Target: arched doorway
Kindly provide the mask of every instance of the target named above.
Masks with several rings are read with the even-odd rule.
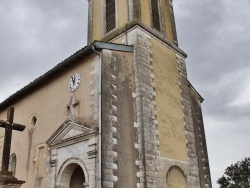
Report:
[[[75,163],[72,163],[67,166],[66,167],[63,171],[61,176],[60,181],[59,187],[64,188],[85,188],[84,183],[85,185],[85,176],[84,172],[82,168],[79,164]]]
[[[74,171],[71,177],[70,182],[70,188],[84,188],[85,178],[84,173],[81,167],[79,166],[77,166]]]

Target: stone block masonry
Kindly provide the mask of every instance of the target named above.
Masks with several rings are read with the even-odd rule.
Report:
[[[109,188],[112,187],[136,187],[136,168],[135,161],[138,153],[134,147],[136,136],[134,128],[135,108],[135,100],[132,96],[134,89],[133,59],[133,53],[129,53],[105,50],[103,53],[103,62],[102,89],[103,93],[102,98],[102,109],[103,113],[102,118],[102,133],[103,137],[102,142],[103,147],[102,148],[103,153],[102,157],[103,167],[103,187]]]
[[[179,75],[180,90],[182,99],[183,123],[185,125],[188,159],[188,161],[179,161],[177,160],[160,157],[159,144],[160,146],[159,137],[157,115],[157,108],[155,86],[154,80],[153,59],[154,54],[152,53],[151,38],[146,32],[139,28],[133,30],[128,34],[129,44],[133,44],[135,47],[134,61],[135,81],[135,92],[133,93],[136,103],[136,121],[133,123],[136,130],[137,140],[134,145],[138,153],[138,157],[135,162],[137,166],[137,188],[151,187],[160,188],[166,188],[166,176],[171,167],[176,166],[183,171],[187,179],[188,188],[196,188],[200,187],[198,166],[197,161],[196,151],[190,102],[188,90],[188,85],[185,61],[179,56],[177,56],[177,63]]]
[[[112,52],[107,50],[103,51],[102,66],[103,64],[102,86],[103,95],[102,100],[102,109],[103,113],[102,128],[102,162],[103,186],[105,188],[111,188],[115,187],[117,180],[118,182],[117,171],[118,168],[117,163],[117,137],[116,139],[117,127],[116,129],[118,119],[116,114],[117,110],[117,106],[116,103],[118,99],[117,95],[116,84],[116,58],[112,56]]]
[[[135,46],[134,64],[135,76],[135,85],[136,87],[134,95],[136,102],[136,121],[134,124],[137,134],[137,142],[135,143],[135,147],[138,151],[138,157],[135,163],[138,167],[137,177],[138,179],[137,188],[151,187],[155,187],[157,181],[156,176],[156,158],[160,156],[159,148],[159,144],[157,125],[158,127],[156,105],[155,96],[156,98],[152,61],[152,52],[150,40],[150,36],[138,30],[131,34],[130,39],[130,43],[133,43]]]
[[[197,188],[201,187],[200,186],[199,173],[198,162],[196,152],[196,146],[194,132],[192,115],[191,108],[189,92],[187,76],[185,60],[181,57],[177,55],[177,59],[179,75],[179,81],[180,89],[182,100],[182,108],[185,127],[186,133],[186,139],[189,165],[188,166],[187,179],[188,187]]]

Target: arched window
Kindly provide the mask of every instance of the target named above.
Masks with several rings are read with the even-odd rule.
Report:
[[[14,152],[10,157],[9,167],[9,171],[13,173],[13,176],[15,176],[16,170],[16,155]]]
[[[187,188],[187,180],[185,175],[183,171],[177,166],[172,166],[169,170],[166,176],[166,180],[167,188]]]

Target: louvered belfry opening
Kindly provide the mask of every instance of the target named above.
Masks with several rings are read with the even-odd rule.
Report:
[[[159,0],[151,0],[152,17],[152,20],[153,28],[158,29],[156,30],[160,31],[160,22],[159,7]]]
[[[115,1],[117,0],[106,0],[106,33],[107,33],[116,28],[116,5]]]

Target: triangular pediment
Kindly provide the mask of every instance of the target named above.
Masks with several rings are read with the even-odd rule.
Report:
[[[65,136],[63,136],[62,140],[63,140],[73,137],[77,136],[83,133],[85,131],[81,131],[74,129],[76,128],[72,128]]]
[[[72,140],[85,137],[89,135],[97,132],[97,127],[94,125],[89,124],[87,123],[83,123],[77,120],[72,119],[68,119],[62,124],[48,140],[47,143],[50,147],[51,146],[65,142],[72,141]]]

